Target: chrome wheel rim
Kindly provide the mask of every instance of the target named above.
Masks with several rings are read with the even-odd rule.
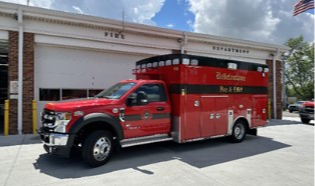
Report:
[[[242,139],[245,133],[245,127],[241,124],[237,124],[234,130],[235,137],[238,139]]]
[[[98,139],[94,146],[93,151],[93,155],[95,160],[99,161],[103,161],[104,160],[108,157],[111,147],[111,143],[109,139],[105,137],[101,137],[103,138]]]

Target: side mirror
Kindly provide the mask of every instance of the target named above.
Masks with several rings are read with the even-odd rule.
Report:
[[[147,94],[143,91],[139,91],[137,94],[137,105],[144,105],[148,104],[148,99]]]
[[[136,102],[137,94],[135,93],[133,93],[129,95],[126,100],[126,104],[127,106],[131,106],[136,105],[137,101]]]

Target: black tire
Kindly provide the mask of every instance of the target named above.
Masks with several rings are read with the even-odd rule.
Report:
[[[239,143],[243,141],[244,140],[246,136],[247,130],[245,123],[243,121],[239,120],[238,122],[237,120],[233,127],[232,131],[232,135],[230,137],[231,142],[235,143]]]
[[[301,118],[302,123],[307,124],[309,124],[310,120],[311,119],[305,119]]]
[[[49,147],[48,146],[44,144],[43,147],[46,152],[49,153]]]
[[[290,110],[288,111],[291,113],[294,111]]]
[[[96,131],[88,135],[83,144],[82,151],[82,156],[85,162],[87,162],[90,166],[95,167],[97,167],[103,165],[108,162],[112,154],[113,150],[113,139],[112,134],[106,131]]]

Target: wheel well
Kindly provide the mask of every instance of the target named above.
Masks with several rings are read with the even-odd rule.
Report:
[[[238,121],[242,121],[245,125],[246,129],[247,132],[249,129],[249,124],[246,118],[240,117],[242,118],[238,118],[234,123],[234,124],[238,122]]]
[[[105,122],[93,122],[86,125],[82,128],[79,131],[76,136],[75,140],[75,144],[77,145],[83,142],[85,142],[84,141],[88,135],[95,131],[100,130],[105,130],[111,133],[114,138],[118,137],[117,136],[116,132],[113,127],[109,124]]]

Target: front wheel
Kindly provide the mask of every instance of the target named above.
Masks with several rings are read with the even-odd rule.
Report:
[[[235,143],[239,143],[243,141],[245,139],[246,135],[246,127],[244,122],[242,121],[238,121],[234,124],[232,134],[230,137],[231,141]]]
[[[302,123],[307,124],[309,124],[310,120],[311,119],[305,119],[301,118]]]
[[[113,150],[113,139],[112,134],[106,131],[96,131],[88,135],[88,136],[83,144],[82,151],[82,156],[85,161],[90,165],[93,167],[97,167],[103,165],[108,162],[112,154]]]

